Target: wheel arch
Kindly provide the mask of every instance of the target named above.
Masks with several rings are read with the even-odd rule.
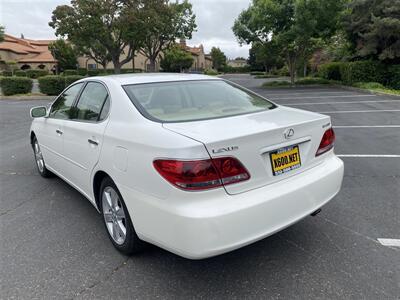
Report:
[[[30,144],[33,145],[33,141],[36,136],[34,131],[32,130],[30,133]]]
[[[100,170],[97,170],[93,178],[93,192],[95,203],[99,212],[102,212],[102,206],[100,202],[100,187],[102,182],[104,178],[109,177],[112,181],[112,178],[109,174],[104,171]]]

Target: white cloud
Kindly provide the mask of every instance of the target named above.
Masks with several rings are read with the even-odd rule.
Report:
[[[248,46],[240,47],[235,38],[231,29],[235,19],[241,11],[249,6],[251,0],[191,0],[196,17],[196,22],[198,26],[197,31],[193,35],[192,41],[188,41],[188,45],[197,45],[201,43],[204,45],[206,51],[210,51],[213,46],[220,47],[228,57],[233,58],[239,56],[248,57]],[[69,0],[0,0],[0,23],[6,27],[6,32],[13,35],[18,36],[23,33],[26,38],[41,39],[50,39],[54,38],[54,30],[48,26],[52,12],[58,4],[68,4]]]
[[[203,43],[206,51],[210,51],[212,46],[220,47],[228,57],[233,58],[240,56],[248,57],[248,46],[240,47],[235,38],[231,29],[235,20],[241,11],[249,6],[251,0],[191,0],[196,17],[196,22],[198,26],[198,30],[193,34],[193,38],[188,44],[196,44]]]

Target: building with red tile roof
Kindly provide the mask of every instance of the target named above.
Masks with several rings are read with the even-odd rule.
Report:
[[[0,42],[0,68],[5,68],[7,63],[12,61],[16,63],[19,69],[46,69],[51,70],[57,63],[47,46],[53,41],[51,40],[34,40],[15,37],[5,33],[3,42]]]
[[[48,47],[48,45],[55,40],[37,40],[15,37],[5,33],[4,42],[0,42],[0,69],[7,69],[7,63],[12,61],[17,64],[18,69],[43,69],[52,70],[57,63]],[[212,69],[212,60],[210,56],[205,54],[203,45],[199,45],[198,47],[191,47],[186,44],[186,40],[181,40],[180,45],[183,49],[192,55],[193,59],[193,64],[190,71],[200,72],[206,69]],[[121,68],[125,69],[131,69],[134,67],[143,71],[147,71],[149,67],[149,60],[140,52],[138,52],[134,59],[134,66],[132,61],[126,64]],[[78,59],[78,64],[80,68],[94,69],[103,68],[92,59],[81,55]],[[160,70],[160,62],[162,55],[161,53],[160,56],[157,60],[156,69]],[[112,69],[114,65],[110,62],[107,66],[108,69]],[[123,59],[124,55],[120,57]]]
[[[210,55],[208,55],[204,52],[204,48],[202,44],[201,44],[197,47],[191,47],[186,44],[186,40],[181,38],[180,43],[180,47],[191,54],[193,58],[193,64],[191,70],[194,71],[202,71],[208,69],[212,69],[212,59]]]

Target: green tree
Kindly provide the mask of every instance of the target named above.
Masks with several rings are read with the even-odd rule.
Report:
[[[186,69],[188,69],[192,66],[193,62],[193,58],[191,54],[183,50],[180,47],[176,46],[172,47],[164,52],[164,56],[161,60],[161,67],[164,71],[171,72],[181,72]]]
[[[110,58],[113,63],[115,73],[120,73],[121,67],[125,64],[132,60],[135,51],[139,49],[144,38],[144,33],[139,18],[139,14],[144,4],[145,0],[71,0],[71,6],[63,5],[59,6],[53,11],[52,20],[49,25],[55,29],[58,36],[65,37],[79,49],[97,60],[99,55],[103,65],[106,59]],[[124,54],[124,58],[120,57]]]
[[[344,26],[353,49],[358,57],[378,59],[387,62],[400,63],[400,0],[353,0],[349,6],[348,14],[344,18]]]
[[[224,52],[221,51],[220,48],[214,47],[213,46],[210,53],[213,61],[213,68],[221,72],[226,65],[226,61],[227,59],[224,53]]]
[[[257,59],[257,43],[253,43],[250,49],[249,50],[249,55],[248,64],[249,64],[252,71],[264,71],[264,65],[259,63],[259,62]]]
[[[58,65],[60,69],[66,70],[67,69],[75,69],[77,65],[77,56],[78,56],[77,52],[71,44],[62,39],[55,40],[57,41],[51,43],[48,47],[51,52],[56,60],[58,61]]]
[[[1,43],[4,39],[4,26],[1,26],[0,24],[0,41]]]
[[[332,61],[348,61],[352,58],[351,44],[347,38],[345,33],[341,30],[340,30],[329,40],[326,46],[324,49],[326,52],[327,57]]]
[[[6,64],[6,68],[10,71],[11,71],[11,72],[13,76],[15,72],[18,68],[18,65],[16,61],[6,61],[5,64]]]
[[[236,20],[232,29],[240,44],[258,42],[264,44],[273,41],[278,48],[288,66],[292,84],[295,80],[295,74],[299,61],[306,58],[310,54],[307,50],[314,46],[318,39],[326,39],[333,35],[339,26],[340,14],[343,9],[345,0],[332,1],[326,0],[253,0],[249,8],[243,11]]]
[[[192,5],[186,0],[180,3],[179,1],[174,2],[167,0],[144,0],[142,12],[140,18],[141,22],[140,27],[145,33],[145,39],[141,51],[149,60],[149,71],[153,73],[156,69],[156,61],[160,53],[164,51],[174,44],[177,39],[190,39],[194,30],[196,29],[195,18],[192,9]]]
[[[255,58],[256,64],[261,65],[266,72],[270,72],[273,68],[281,68],[283,65],[282,59],[280,54],[280,50],[278,46],[274,41],[270,41],[265,43],[258,43],[260,42],[253,43],[252,47],[255,53]]]
[[[91,46],[83,45],[77,46],[77,50],[79,53],[87,56],[94,60],[97,63],[101,65],[104,70],[106,70],[108,63],[113,60],[112,59],[111,55],[107,50],[107,49],[103,44],[98,41],[92,41],[94,42],[89,45]]]

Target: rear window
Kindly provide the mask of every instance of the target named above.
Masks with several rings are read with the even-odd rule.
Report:
[[[169,82],[145,84],[125,85],[124,88],[132,102],[144,116],[155,121],[168,122],[176,122],[200,120],[218,118],[257,112],[274,108],[274,104],[254,94],[232,85],[224,81],[210,80],[197,81]]]

